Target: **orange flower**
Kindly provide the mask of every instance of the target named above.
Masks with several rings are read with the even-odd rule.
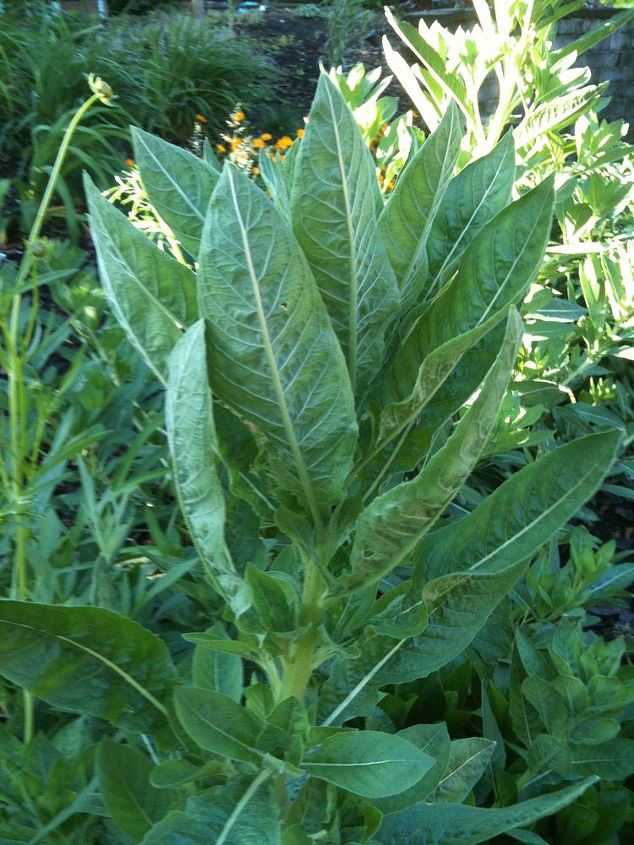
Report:
[[[240,146],[241,142],[241,138],[239,137],[233,137],[230,142],[231,150],[235,150]]]
[[[261,137],[261,140],[266,142],[272,140],[272,136],[270,133],[266,132],[261,134],[260,139]]]
[[[135,161],[131,158],[127,158],[125,161],[126,166],[130,167],[131,168],[136,167],[136,165]]]
[[[207,123],[207,121],[206,117],[200,114],[195,114],[195,119],[200,123]]]
[[[244,112],[240,110],[233,113],[232,118],[234,122],[239,123],[243,122],[244,121],[246,116]]]
[[[283,136],[276,142],[275,146],[277,150],[283,150],[289,148],[293,143],[292,139],[288,136]]]
[[[252,143],[253,147],[257,149],[261,149],[265,147],[266,146],[265,141],[260,138],[255,138]]]
[[[226,153],[227,151],[226,147],[222,144],[217,144],[216,147],[216,151],[221,154]]]
[[[299,139],[303,138],[305,129],[301,128],[296,131],[296,135]]]
[[[253,175],[257,175],[261,172],[260,171],[259,167],[255,166],[252,169],[252,173]]]

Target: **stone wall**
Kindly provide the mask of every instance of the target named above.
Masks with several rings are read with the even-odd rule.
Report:
[[[622,119],[630,124],[630,137],[634,136],[634,21],[618,30],[591,49],[582,54],[576,62],[576,66],[590,66],[593,83],[610,81],[608,92],[611,98],[609,105],[600,113],[602,117],[611,120]],[[604,8],[582,10],[559,22],[554,48],[565,46],[595,27],[606,24],[617,11]],[[477,19],[471,9],[414,13],[407,16],[413,24],[417,18],[423,18],[429,26],[436,19],[451,31],[459,26],[470,27]],[[492,80],[490,90],[485,90],[481,106],[486,114],[492,103],[491,97],[495,96],[495,84]]]

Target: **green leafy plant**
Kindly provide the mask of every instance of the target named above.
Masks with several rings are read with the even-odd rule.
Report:
[[[106,295],[131,342],[166,389],[166,427],[178,500],[206,580],[190,587],[201,614],[184,638],[193,648],[185,655],[136,622],[104,608],[0,602],[0,673],[55,708],[109,721],[119,733],[100,743],[97,759],[99,793],[115,826],[135,841],[156,845],[184,837],[194,843],[296,842],[475,843],[526,827],[583,795],[595,776],[509,806],[464,805],[480,779],[493,743],[475,738],[451,741],[445,724],[411,724],[398,731],[385,688],[427,677],[462,654],[524,571],[532,557],[596,490],[614,459],[619,433],[595,434],[551,451],[513,475],[465,517],[451,508],[490,441],[524,331],[516,309],[539,267],[551,228],[553,189],[551,179],[510,203],[514,172],[513,139],[506,135],[490,154],[454,175],[465,125],[454,106],[411,160],[385,203],[378,192],[372,160],[351,112],[326,75],[322,75],[303,139],[264,173],[269,195],[231,164],[200,158],[136,129],[134,154],[150,201],[196,265],[181,264],[137,230],[88,182],[91,225]]]
[[[370,31],[373,14],[365,8],[364,0],[329,0],[326,8],[328,15],[328,31],[326,43],[326,55],[330,65],[337,66],[345,64],[349,51],[362,41]]]
[[[337,87],[351,110],[377,165],[377,179],[383,192],[391,190],[398,175],[406,163],[410,155],[424,139],[423,133],[413,124],[413,111],[395,117],[398,107],[398,98],[394,96],[382,96],[393,78],[389,76],[381,79],[382,71],[380,67],[367,72],[363,64],[358,62],[347,74],[339,67],[330,71],[330,78]]]
[[[405,46],[415,55],[416,61],[411,65],[394,49],[386,36],[383,43],[387,62],[429,129],[435,129],[449,102],[455,102],[466,120],[465,156],[480,155],[493,148],[509,125],[514,125],[518,158],[527,165],[542,156],[551,135],[574,123],[579,115],[599,106],[608,83],[591,84],[589,68],[573,68],[577,56],[632,20],[634,11],[626,10],[562,48],[554,50],[552,45],[558,21],[585,5],[584,0],[555,5],[549,0],[524,0],[495,3],[492,10],[486,0],[472,0],[478,21],[470,30],[459,28],[453,33],[436,21],[429,27],[422,18],[417,28],[387,12],[388,21]],[[487,96],[493,101],[492,114],[487,114],[482,109]]]

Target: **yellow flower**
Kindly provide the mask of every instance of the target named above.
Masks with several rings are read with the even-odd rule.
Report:
[[[305,129],[301,128],[297,130],[296,135],[299,139],[303,138]]]
[[[136,165],[135,161],[131,158],[127,158],[125,161],[126,166],[130,167],[131,168],[136,167]]]
[[[240,123],[244,121],[246,116],[244,112],[240,110],[241,111],[236,111],[232,116],[233,121],[237,123]]]
[[[261,137],[261,140],[266,142],[272,140],[272,136],[270,133],[266,132],[261,134],[260,139]]]
[[[277,150],[283,150],[289,148],[293,143],[292,139],[288,136],[283,136],[276,142],[275,146]]]
[[[257,175],[261,172],[260,171],[259,167],[255,166],[252,169],[252,173],[253,175]]]
[[[200,114],[195,114],[195,119],[200,123],[207,123],[207,121],[206,117]]]
[[[261,149],[265,147],[266,146],[265,141],[260,138],[255,138],[252,143],[253,147],[257,149]]]
[[[226,153],[227,151],[226,147],[222,144],[217,144],[216,147],[216,151],[221,154]]]
[[[241,142],[241,138],[239,137],[233,137],[230,142],[231,150],[235,150],[240,146]]]

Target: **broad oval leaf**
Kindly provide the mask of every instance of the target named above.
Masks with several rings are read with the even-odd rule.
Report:
[[[70,607],[0,600],[0,674],[61,710],[88,714],[105,719],[123,728],[149,733],[164,728],[168,712],[166,703],[176,678],[176,672],[166,647],[160,639],[132,620],[106,609],[86,607]]]
[[[479,395],[457,426],[447,442],[414,479],[404,482],[378,497],[368,505],[358,518],[352,550],[350,572],[343,580],[345,588],[357,588],[378,579],[405,560],[449,504],[474,468],[491,432],[515,361],[521,338],[523,324],[517,312],[511,312],[507,324],[507,331],[500,351],[484,381]]]
[[[502,210],[510,200],[515,174],[515,151],[512,132],[508,132],[491,152],[470,164],[462,170],[450,181],[433,221],[427,244],[427,257],[429,268],[429,279],[426,295],[433,291],[438,291],[451,276],[457,267],[462,255],[484,226]]]
[[[370,798],[379,798],[396,794],[412,786],[434,765],[434,759],[400,736],[371,731],[338,733],[327,738],[317,747],[308,751],[301,764],[302,768],[314,777],[330,782],[355,794]]]
[[[373,162],[353,117],[342,96],[327,75],[322,73],[295,164],[291,201],[294,231],[311,268],[345,356],[351,383],[356,394],[360,396],[383,359],[385,329],[399,300],[397,284],[377,229],[375,198],[377,186]]]
[[[225,495],[216,469],[218,446],[206,362],[205,335],[204,321],[200,320],[186,332],[169,357],[169,373],[166,397],[166,423],[169,447],[172,457],[178,498],[198,552],[213,583],[237,615],[245,612],[251,605],[249,588],[236,571],[224,539],[225,515]]]
[[[491,840],[511,829],[528,825],[567,806],[583,794],[598,778],[591,778],[551,794],[538,797],[509,807],[495,808],[483,808],[457,804],[427,804],[421,803],[403,811],[386,816],[377,834],[378,838],[370,841],[388,845],[477,845]]]
[[[316,520],[322,509],[339,498],[352,464],[357,432],[353,398],[343,356],[313,278],[295,238],[263,192],[233,166],[227,165],[213,196],[203,236],[198,277],[200,313],[207,321],[210,381],[215,393],[251,421],[270,441],[277,484],[300,495]]]
[[[263,754],[257,748],[257,737],[264,728],[264,724],[253,714],[224,694],[215,691],[183,687],[175,691],[176,713],[185,730],[201,748],[233,759],[260,764]]]
[[[379,220],[379,232],[384,242],[401,291],[402,305],[407,307],[424,294],[428,271],[426,252],[427,242],[434,219],[450,182],[458,158],[464,127],[457,107],[451,103],[439,126],[409,161],[400,175]]]
[[[130,746],[117,743],[107,737],[101,743],[97,757],[100,793],[113,820],[123,831],[138,840],[173,807],[175,794],[163,789],[158,789],[150,784],[149,777],[153,764],[144,754]]]
[[[136,127],[131,127],[135,160],[139,168],[143,185],[152,204],[160,216],[168,225],[185,248],[195,259],[198,255],[201,236],[208,204],[220,174],[217,166],[212,166],[209,159],[204,161],[182,148],[165,141]]]
[[[101,281],[114,312],[131,342],[157,376],[164,382],[168,355],[180,337],[183,329],[197,318],[196,281],[193,272],[157,247],[102,195],[87,176],[84,181],[90,216],[91,235],[95,244]]]

